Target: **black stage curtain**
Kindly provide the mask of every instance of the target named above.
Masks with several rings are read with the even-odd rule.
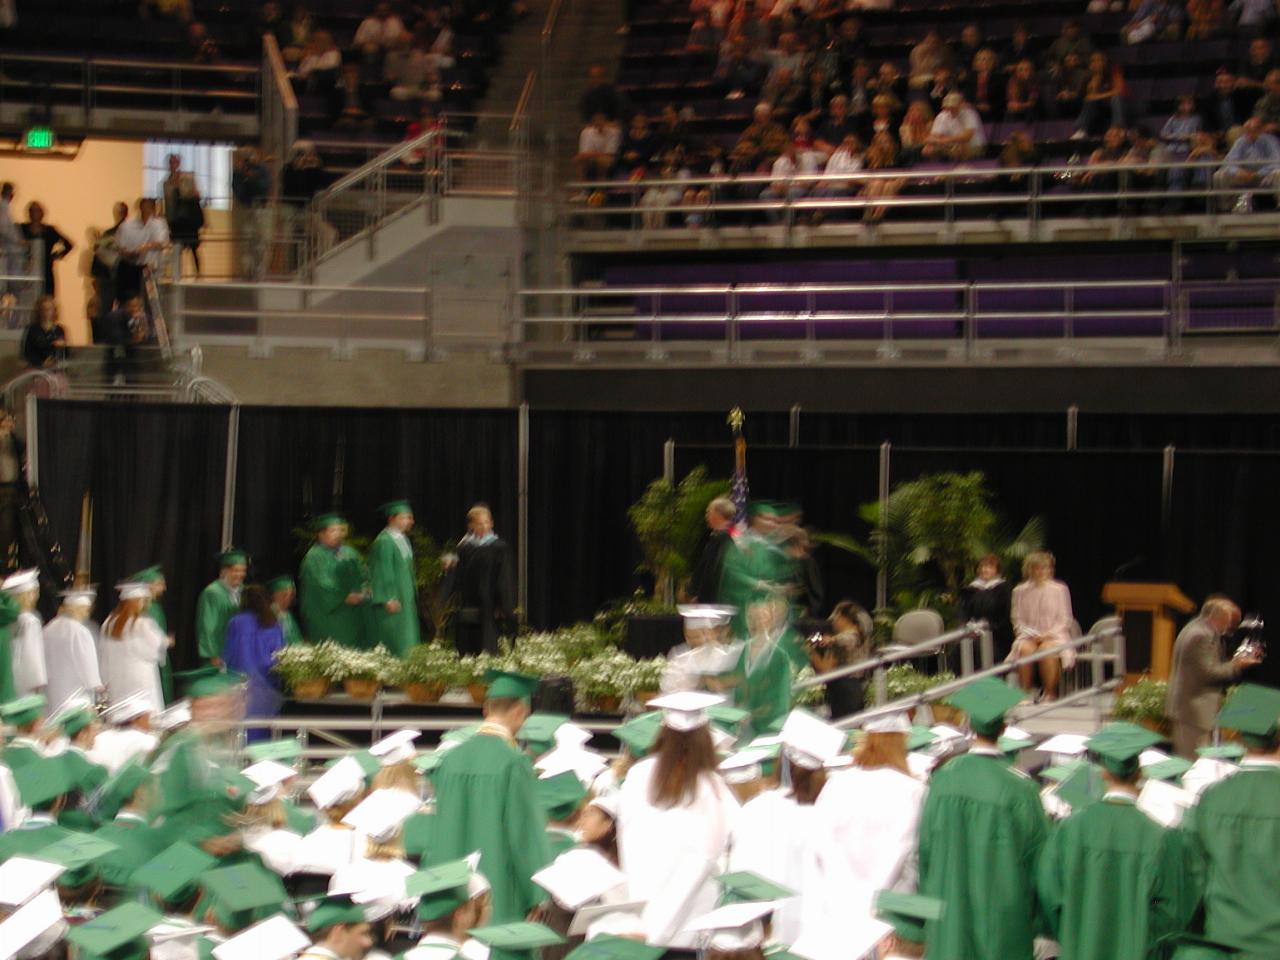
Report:
[[[216,575],[216,554],[220,546],[227,437],[228,408],[193,405],[131,404],[41,401],[38,414],[41,493],[54,531],[69,559],[74,559],[79,533],[81,500],[87,490],[94,506],[94,535],[90,575],[100,590],[94,616],[101,621],[115,604],[114,584],[136,570],[157,562],[165,568],[170,591],[163,601],[171,630],[179,638],[172,660],[178,670],[195,665],[193,612],[199,591]]]
[[[517,538],[517,421],[515,411],[391,410],[249,407],[240,410],[235,537],[255,558],[254,576],[268,577],[280,572],[295,572],[307,545],[294,537],[293,530],[306,524],[310,518],[331,508],[345,511],[355,531],[371,537],[384,526],[376,506],[393,498],[406,497],[414,504],[416,523],[440,542],[455,542],[465,531],[465,511],[480,500],[492,507],[498,533],[515,547]]]

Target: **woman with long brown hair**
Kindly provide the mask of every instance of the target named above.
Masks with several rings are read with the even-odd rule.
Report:
[[[151,598],[150,586],[146,584],[127,583],[119,585],[120,601],[102,625],[100,645],[101,675],[110,703],[117,703],[137,694],[147,696],[154,714],[164,710],[164,705],[159,666],[173,640],[166,636],[155,621],[143,614]]]
[[[899,712],[870,720],[864,727],[864,736],[854,753],[855,767],[831,775],[816,804],[812,823],[813,835],[822,839],[815,846],[803,907],[800,939],[793,944],[799,954],[812,945],[840,943],[839,927],[855,922],[854,917],[873,915],[875,894],[882,889],[914,891],[916,880],[916,834],[926,787],[907,773],[905,742],[911,728],[906,714]],[[827,953],[810,953],[818,960],[827,960]]]
[[[689,890],[690,917],[715,908],[719,888],[712,878],[724,868],[732,823],[739,809],[735,799],[716,771],[717,759],[709,728],[708,708],[723,701],[722,696],[692,691],[666,695],[649,704],[663,710],[663,724],[650,755],[630,769],[619,795],[617,826],[621,869],[627,875],[629,899],[647,901],[672,894],[672,890]],[[677,948],[691,947],[693,939],[673,929],[647,931],[650,943]]]

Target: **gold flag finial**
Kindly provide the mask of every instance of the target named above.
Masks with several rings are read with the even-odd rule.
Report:
[[[730,410],[727,418],[727,422],[731,427],[735,433],[740,432],[745,423],[745,416],[741,408],[736,406]]]

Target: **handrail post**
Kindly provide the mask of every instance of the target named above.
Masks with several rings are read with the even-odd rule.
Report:
[[[972,633],[967,633],[961,642],[960,659],[961,674],[965,676],[974,673],[974,638]]]
[[[882,705],[888,701],[887,682],[887,676],[885,668],[880,667],[875,670],[873,677],[873,689],[875,702],[877,706]]]

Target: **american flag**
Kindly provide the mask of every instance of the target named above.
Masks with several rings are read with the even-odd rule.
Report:
[[[747,509],[750,497],[746,465],[746,442],[741,429],[745,422],[745,417],[740,408],[735,407],[729,413],[728,422],[732,429],[734,438],[735,463],[731,486],[730,496],[736,507],[734,525],[740,527],[746,523]]]

